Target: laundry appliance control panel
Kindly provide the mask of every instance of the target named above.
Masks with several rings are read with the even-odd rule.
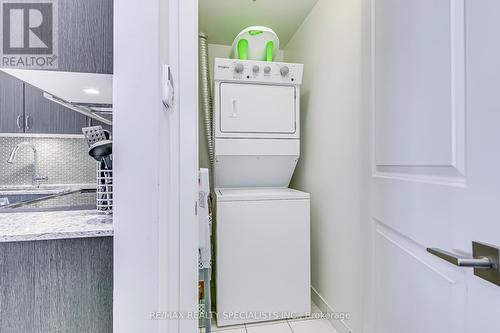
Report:
[[[238,81],[273,84],[294,85],[300,85],[302,81],[303,64],[276,62],[272,62],[248,60],[229,59],[221,58],[215,58],[214,81]]]

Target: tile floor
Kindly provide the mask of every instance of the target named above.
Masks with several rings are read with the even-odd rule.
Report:
[[[211,331],[219,333],[338,333],[327,319],[317,319],[321,313],[320,309],[312,302],[312,314],[310,317],[276,321],[265,323],[260,323],[223,327],[217,327],[214,320],[212,322]],[[205,329],[200,329],[200,333],[204,333]]]

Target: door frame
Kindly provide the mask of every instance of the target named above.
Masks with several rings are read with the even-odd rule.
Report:
[[[374,264],[375,252],[375,234],[376,229],[372,219],[373,213],[372,203],[373,191],[372,181],[374,173],[375,158],[374,154],[375,148],[375,140],[374,123],[375,119],[374,108],[375,97],[374,90],[374,22],[373,18],[374,12],[374,0],[363,0],[362,5],[362,34],[363,52],[362,65],[363,81],[361,94],[365,116],[363,127],[366,133],[365,140],[367,151],[364,183],[367,189],[363,199],[365,204],[366,210],[362,217],[365,222],[365,227],[363,231],[365,242],[364,250],[367,264],[363,288],[364,289],[363,322],[363,333],[374,333],[375,311],[375,268]]]
[[[178,78],[177,83],[177,106],[179,126],[179,132],[174,146],[178,146],[178,169],[171,176],[172,181],[178,177],[179,181],[179,187],[172,198],[179,197],[179,218],[171,221],[178,221],[179,239],[179,252],[177,256],[179,260],[179,311],[186,313],[195,313],[198,309],[198,253],[199,237],[197,210],[199,189],[198,184],[199,169],[198,132],[198,0],[170,0],[173,9],[178,9],[170,12],[171,23],[170,54],[175,68],[174,73]],[[194,333],[198,331],[198,320],[180,320],[178,333]],[[179,22],[174,23],[176,14]],[[178,36],[177,40],[172,33]]]
[[[195,313],[198,309],[198,220],[197,216],[199,155],[198,150],[198,6],[198,0],[168,0],[168,22],[160,21],[160,28],[168,34],[168,42],[163,45],[165,57],[164,62],[170,64],[174,84],[174,105],[168,130],[160,132],[160,142],[170,142],[168,149],[170,173],[162,173],[169,191],[161,201],[168,201],[168,205],[158,207],[168,216],[168,224],[163,224],[164,234],[168,235],[164,243],[160,245],[160,251],[166,254],[168,264],[159,261],[161,273],[167,282],[164,286],[160,283],[160,308],[188,315]],[[176,320],[160,321],[159,332],[194,333],[198,331],[198,320]]]

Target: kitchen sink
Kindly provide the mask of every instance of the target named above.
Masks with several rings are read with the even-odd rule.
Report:
[[[72,209],[86,207],[89,209],[95,208],[95,197],[96,185],[44,185],[39,187],[31,186],[0,186],[0,212],[10,211],[19,209],[26,210],[65,209],[71,210]]]
[[[95,190],[97,186],[88,184],[68,185],[64,185],[57,184],[53,185],[42,185],[38,186],[26,185],[0,185],[0,197],[14,195],[34,195],[55,194],[63,192],[69,189],[74,189],[76,188],[84,190]]]

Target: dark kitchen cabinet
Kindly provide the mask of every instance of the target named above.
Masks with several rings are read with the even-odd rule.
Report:
[[[59,332],[112,333],[113,293],[113,237],[88,238],[0,243],[0,333],[38,333]]]
[[[98,73],[112,74],[113,70],[113,0],[95,0],[89,1],[71,0],[58,1],[58,32],[59,36],[58,45],[58,71]],[[90,119],[81,114],[43,98],[43,92],[37,88],[26,85],[25,90],[25,97],[26,132],[33,133],[82,134],[81,128],[90,123]]]
[[[81,128],[87,126],[87,117],[81,114],[50,101],[43,97],[43,92],[35,87],[25,84],[25,133],[46,133],[69,134],[82,134]]]
[[[16,133],[23,132],[23,124],[24,120],[23,113],[23,83],[16,79],[0,71],[0,133]]]
[[[35,297],[34,282],[35,271],[34,266],[35,259],[34,254],[34,242],[14,242],[12,243],[0,243],[0,297],[1,301],[0,306],[0,332],[34,332],[33,327],[33,322],[30,318],[34,312],[34,301]]]
[[[113,0],[93,0],[89,1],[73,0],[58,1],[58,71],[101,73],[111,74],[113,70]],[[23,92],[23,83],[5,74],[0,74],[0,133],[7,133],[23,132],[28,133],[82,134],[81,129],[91,122],[87,117],[59,105],[44,98],[42,91],[25,83]]]
[[[59,11],[59,66],[58,70],[63,71],[98,73],[113,74],[113,0],[93,0],[89,1],[75,0],[63,0],[58,2]]]

